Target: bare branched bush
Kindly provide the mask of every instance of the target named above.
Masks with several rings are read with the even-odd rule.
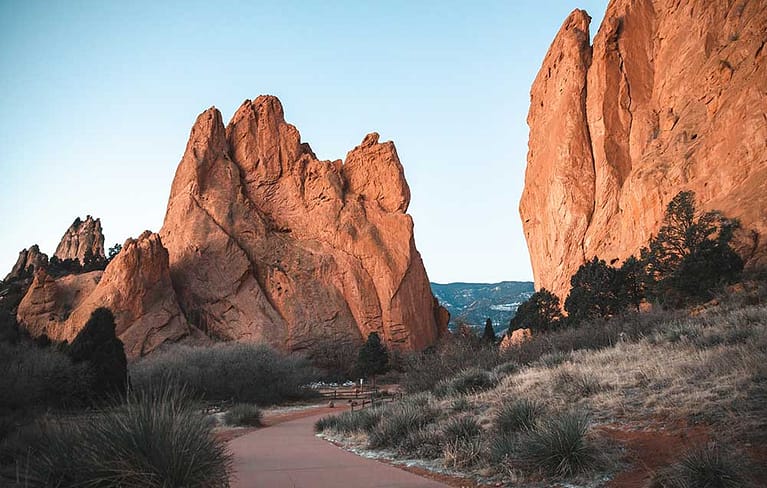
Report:
[[[285,400],[302,398],[312,394],[311,390],[301,387],[316,378],[316,372],[305,359],[297,356],[284,355],[265,345],[233,343],[222,343],[210,347],[196,348],[185,346],[176,346],[166,351],[142,359],[130,366],[130,374],[133,387],[141,391],[154,388],[157,384],[170,383],[182,385],[193,395],[207,401],[231,400],[266,405],[277,403]]]

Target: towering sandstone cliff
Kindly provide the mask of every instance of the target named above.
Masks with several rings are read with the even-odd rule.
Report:
[[[595,255],[608,261],[621,260],[638,251],[658,229],[667,203],[681,190],[694,190],[702,210],[717,209],[742,221],[743,231],[739,237],[739,250],[750,265],[767,265],[767,36],[767,10],[763,2],[752,0],[612,0],[592,45],[589,39],[589,15],[577,9],[565,21],[550,48],[532,88],[529,116],[530,135],[525,187],[520,206],[537,288],[545,287],[564,299],[569,289],[569,278],[581,264]]]
[[[281,103],[274,97],[266,96],[244,102],[226,128],[215,107],[199,115],[174,180],[161,235],[170,256],[171,277],[183,310],[191,323],[215,338],[266,341],[288,350],[309,350],[322,341],[359,343],[373,330],[395,347],[418,350],[434,343],[447,325],[439,320],[425,271],[414,242],[412,218],[405,213],[411,196],[393,142],[379,143],[377,134],[371,134],[347,155],[346,161],[319,161],[307,144],[301,142],[297,128],[285,122]]]
[[[393,348],[424,349],[445,332],[449,316],[435,301],[419,254],[415,247],[412,218],[405,213],[411,196],[393,142],[378,143],[378,134],[371,134],[342,161],[319,161],[294,127],[284,121],[282,106],[276,98],[265,96],[244,103],[226,128],[215,107],[199,115],[172,185],[165,221],[159,235],[146,232],[135,240],[130,239],[105,270],[55,278],[38,265],[31,286],[18,308],[18,319],[34,335],[46,334],[54,340],[72,340],[96,307],[107,306],[114,312],[119,335],[129,356],[142,356],[168,341],[204,342],[212,339],[266,342],[287,351],[307,351],[340,343],[360,345],[370,332],[377,331]],[[60,258],[83,258],[86,250],[104,256],[100,222],[89,217],[84,223],[78,219],[66,233],[55,254]],[[18,258],[27,266],[28,253]]]

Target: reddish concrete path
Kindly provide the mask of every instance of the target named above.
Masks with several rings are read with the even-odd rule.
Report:
[[[315,415],[278,424],[239,437],[229,442],[229,447],[234,456],[234,475],[231,488],[330,488],[335,487],[354,488],[446,488],[446,485],[410,473],[380,462],[361,457],[343,450],[330,443],[314,436],[313,425],[322,415]]]

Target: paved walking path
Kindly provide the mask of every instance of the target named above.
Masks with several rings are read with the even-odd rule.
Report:
[[[330,443],[314,436],[313,425],[322,415],[314,415],[278,424],[242,436],[230,441],[229,446],[234,456],[234,477],[231,488],[330,488],[334,487],[353,488],[445,488],[448,486],[380,462],[364,458],[343,450]]]

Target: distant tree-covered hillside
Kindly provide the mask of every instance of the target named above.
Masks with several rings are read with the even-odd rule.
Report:
[[[504,282],[488,284],[484,283],[451,283],[445,284],[431,283],[432,291],[439,301],[451,314],[450,329],[454,330],[459,322],[464,322],[479,329],[483,328],[487,317],[492,320],[495,331],[499,332],[507,328],[510,320],[514,315],[519,304],[528,299],[534,292],[534,286],[532,282],[524,282],[504,281]]]

